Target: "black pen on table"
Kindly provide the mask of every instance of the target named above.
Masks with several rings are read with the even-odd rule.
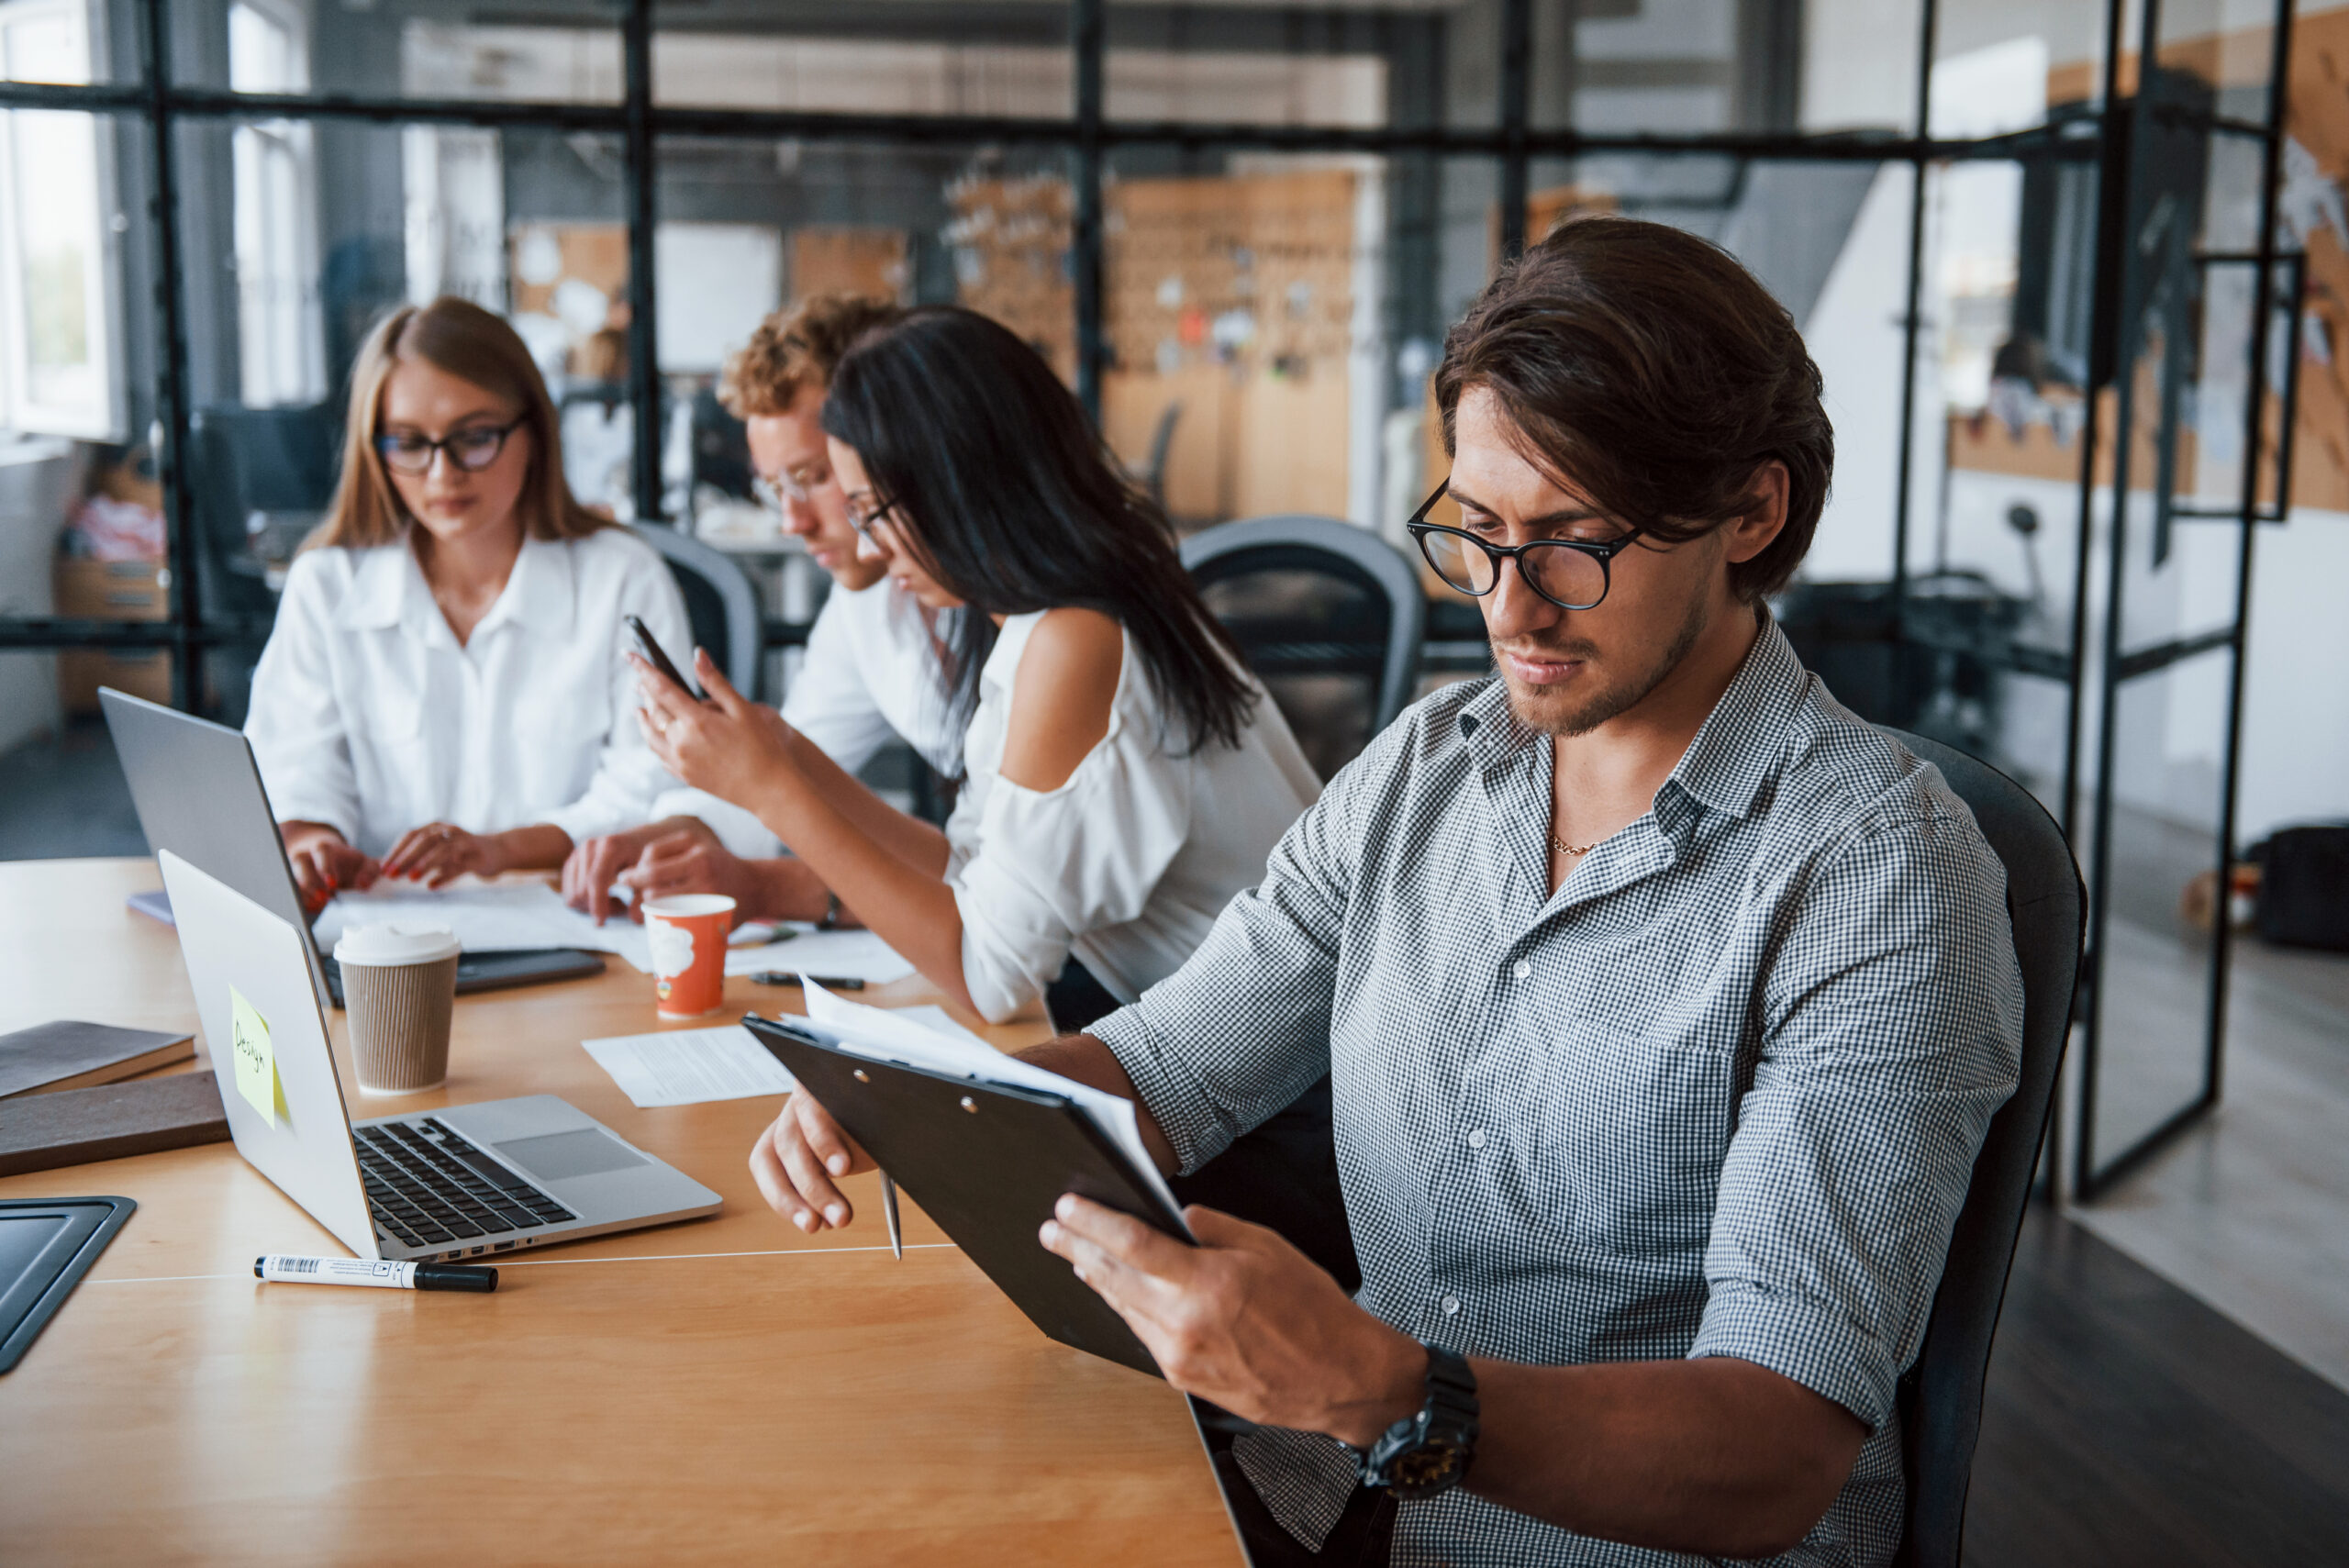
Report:
[[[800,987],[805,980],[836,992],[860,992],[865,989],[866,982],[861,978],[818,975],[802,976],[799,973],[788,971],[766,971],[754,973],[751,977],[754,983],[768,985]]]

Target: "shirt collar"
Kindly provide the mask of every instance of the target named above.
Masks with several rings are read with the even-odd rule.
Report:
[[[1760,629],[1742,664],[1665,783],[1714,810],[1739,817],[1749,815],[1767,784],[1781,771],[1798,711],[1808,689],[1809,675],[1774,617],[1762,608]]]
[[[419,590],[424,584],[404,543],[370,548],[357,552],[352,579],[344,597],[341,616],[346,624],[360,629],[384,629],[399,625],[413,576]]]
[[[575,598],[572,556],[562,541],[526,538],[503,592],[473,633],[477,637],[508,619],[534,633],[554,639],[567,638],[573,630]]]
[[[571,558],[560,542],[526,538],[504,591],[475,630],[475,637],[507,619],[543,636],[561,638],[570,633],[576,606]],[[441,617],[412,550],[404,542],[361,550],[342,611],[345,623],[359,629],[384,629],[407,623],[411,609],[420,618],[412,624],[428,626]]]
[[[1807,691],[1808,674],[1774,617],[1764,608],[1760,630],[1742,664],[1666,781],[1664,791],[1675,789],[1710,808],[1741,817],[1750,813],[1767,783],[1780,769],[1794,716]],[[1501,762],[1541,738],[1521,726],[1509,705],[1506,683],[1496,674],[1457,710],[1455,723],[1460,741],[1484,768]]]

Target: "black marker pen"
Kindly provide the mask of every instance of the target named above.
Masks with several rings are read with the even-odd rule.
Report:
[[[267,1255],[256,1259],[254,1276],[268,1282],[316,1284],[382,1288],[487,1293],[496,1289],[498,1270],[489,1267],[381,1260],[320,1258],[292,1255]]]

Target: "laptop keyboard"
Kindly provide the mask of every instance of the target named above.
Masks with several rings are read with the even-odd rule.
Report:
[[[380,1230],[412,1247],[438,1246],[535,1229],[573,1219],[577,1217],[521,1176],[485,1155],[435,1118],[427,1117],[417,1125],[393,1123],[353,1128],[365,1192]]]

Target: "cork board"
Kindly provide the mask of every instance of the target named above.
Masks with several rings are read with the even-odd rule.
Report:
[[[809,226],[795,230],[790,237],[788,290],[794,303],[817,295],[834,295],[911,303],[907,235],[904,230],[880,228]]]

